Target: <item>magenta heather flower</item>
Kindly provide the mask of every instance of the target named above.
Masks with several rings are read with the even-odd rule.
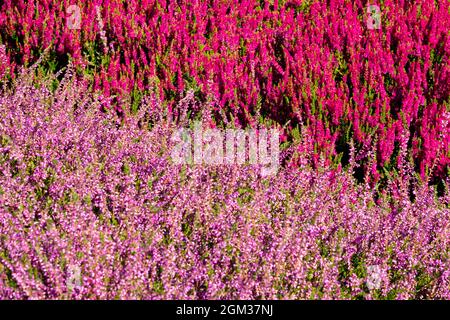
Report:
[[[411,135],[408,144],[416,163],[414,167],[423,180],[445,178],[450,164],[449,153],[438,149],[441,142],[450,140],[449,127],[441,127],[440,123],[449,106],[449,4],[447,0],[391,1],[370,4],[360,0],[350,2],[342,0],[322,1],[195,1],[137,0],[69,1],[44,0],[32,3],[22,0],[4,0],[0,7],[0,43],[7,45],[8,59],[6,65],[14,75],[23,64],[30,64],[36,61],[44,49],[50,47],[53,63],[59,67],[70,57],[89,77],[96,88],[108,96],[118,96],[134,100],[134,107],[139,104],[142,95],[148,94],[157,82],[159,96],[170,113],[176,114],[178,102],[190,90],[195,90],[197,97],[213,96],[217,107],[212,112],[212,122],[223,121],[223,114],[236,124],[256,127],[261,117],[287,127],[282,139],[293,140],[293,129],[302,122],[314,138],[314,154],[309,161],[316,167],[322,156],[331,164],[347,157],[349,140],[354,139],[357,147],[376,144],[377,158],[371,167],[365,166],[361,170],[368,172],[373,183],[380,183],[386,176],[384,172],[395,166],[404,128],[408,129]],[[67,7],[78,4],[82,21],[78,30],[67,29]],[[110,106],[123,114],[119,104],[115,102]]]

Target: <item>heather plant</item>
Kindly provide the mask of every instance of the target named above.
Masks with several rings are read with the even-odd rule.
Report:
[[[193,95],[184,97],[176,110],[184,110],[177,118],[163,111],[162,102],[155,92],[143,98],[137,114],[120,117],[110,109],[111,98],[89,89],[89,82],[79,80],[73,67],[69,65],[57,87],[53,88],[55,75],[36,81],[32,70],[20,73],[12,86],[3,90],[0,96],[0,276],[0,299],[378,299],[450,299],[450,195],[447,181],[445,194],[438,198],[435,189],[413,174],[413,164],[408,158],[408,135],[402,136],[400,174],[389,179],[386,187],[378,191],[369,185],[370,179],[358,184],[351,173],[358,168],[358,157],[376,158],[376,147],[368,147],[363,155],[352,144],[350,148],[349,167],[331,170],[325,157],[319,158],[316,168],[312,168],[308,159],[314,157],[314,135],[302,126],[303,136],[282,153],[287,163],[274,175],[262,177],[258,165],[238,164],[211,166],[174,163],[171,158],[173,133],[188,122],[188,110],[199,110],[202,127],[211,128],[208,114],[214,112],[214,106],[204,104]],[[296,155],[297,165],[289,165],[290,155]]]
[[[215,107],[211,111],[214,122],[233,121],[240,125],[256,127],[261,117],[274,121],[284,128],[283,139],[292,142],[300,125],[313,136],[314,154],[309,161],[317,166],[322,156],[329,165],[348,164],[349,142],[353,140],[358,151],[364,153],[375,144],[376,159],[371,168],[367,166],[367,158],[360,158],[362,175],[370,171],[373,183],[383,183],[396,170],[402,136],[409,135],[408,148],[414,161],[414,169],[421,177],[435,182],[448,176],[450,135],[448,122],[442,122],[449,109],[449,2],[445,0],[394,1],[390,0],[375,2],[339,0],[323,1],[290,0],[200,1],[144,0],[36,1],[4,0],[0,7],[0,42],[6,46],[8,68],[13,77],[23,65],[35,62],[45,48],[49,48],[52,59],[46,67],[50,72],[58,71],[71,59],[90,80],[92,87],[107,96],[131,96],[132,102],[128,107],[135,111],[143,98],[156,88],[163,109],[174,114],[179,102],[190,89],[203,102],[212,95]],[[126,113],[116,99],[110,102],[122,116]],[[78,16],[82,20],[77,29],[67,25]]]

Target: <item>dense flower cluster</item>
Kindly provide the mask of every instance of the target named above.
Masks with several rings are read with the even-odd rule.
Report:
[[[158,113],[160,101],[155,95],[144,98],[138,115],[122,119],[113,114],[99,111],[109,98],[89,93],[88,84],[77,81],[70,69],[53,93],[52,78],[45,83],[34,83],[27,74],[21,75],[16,84],[0,93],[0,257],[0,298],[145,299],[277,299],[320,298],[363,299],[450,298],[450,195],[448,190],[438,199],[434,189],[414,178],[411,165],[406,159],[407,143],[401,146],[401,176],[392,178],[384,191],[377,192],[366,185],[356,183],[350,173],[328,169],[322,164],[316,171],[301,162],[297,168],[286,166],[274,176],[262,177],[257,167],[248,165],[206,166],[173,164],[170,156],[172,132],[186,120],[181,116],[176,122],[170,116]],[[199,102],[191,95],[177,107],[181,109]],[[350,170],[354,169],[356,156],[351,148]]]
[[[378,2],[381,12],[379,29],[368,28],[367,5],[377,3],[343,0],[318,1],[310,0],[225,0],[217,1],[195,0],[186,1],[164,0],[92,0],[88,1],[50,0],[33,1],[19,0],[3,0],[0,9],[0,41],[8,47],[11,75],[21,64],[36,60],[44,48],[49,47],[59,66],[70,56],[89,73],[95,87],[107,95],[131,94],[134,100],[139,101],[143,92],[156,86],[164,106],[171,112],[188,89],[194,89],[198,97],[204,99],[210,91],[215,98],[215,113],[224,110],[238,122],[254,124],[260,115],[286,126],[286,135],[291,138],[291,129],[302,122],[314,137],[315,153],[312,160],[316,165],[322,153],[328,162],[348,155],[347,142],[355,138],[357,149],[363,149],[375,142],[377,159],[367,171],[372,172],[374,180],[397,165],[399,145],[407,130],[409,137],[408,145],[415,160],[415,169],[424,177],[428,175],[445,176],[450,162],[450,138],[448,122],[442,122],[443,116],[449,108],[449,84],[450,80],[449,47],[450,12],[448,0],[387,0]],[[78,5],[81,13],[81,29],[69,29],[65,21],[73,16],[65,11],[70,5]]]

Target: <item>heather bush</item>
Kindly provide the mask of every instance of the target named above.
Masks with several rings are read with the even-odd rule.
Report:
[[[241,125],[257,125],[260,116],[277,122],[285,129],[284,138],[292,142],[295,131],[301,126],[312,135],[315,152],[310,161],[317,166],[322,155],[328,164],[340,162],[345,165],[349,157],[348,143],[354,139],[356,150],[363,151],[375,143],[376,161],[368,168],[366,157],[358,160],[364,172],[372,172],[372,181],[387,179],[387,173],[396,170],[403,135],[409,137],[407,144],[414,161],[414,169],[425,179],[430,176],[434,180],[448,176],[450,135],[448,122],[442,121],[449,110],[449,2],[445,0],[391,1],[378,1],[381,12],[380,29],[369,29],[366,1],[331,0],[327,1],[286,0],[204,1],[142,0],[38,1],[4,0],[0,7],[0,42],[6,46],[9,75],[13,78],[22,65],[30,65],[48,47],[52,58],[43,68],[42,73],[57,71],[71,59],[79,66],[78,72],[88,76],[93,87],[107,95],[131,95],[133,102],[127,106],[135,111],[144,95],[156,88],[164,108],[171,114],[188,90],[194,90],[196,97],[204,102],[208,95],[214,97],[213,119],[218,122],[222,121],[222,112]],[[79,5],[82,22],[79,30],[67,27],[76,11],[67,11],[70,5]],[[122,104],[112,100],[112,105],[123,115]]]
[[[450,299],[450,216],[448,182],[443,196],[437,197],[435,189],[415,175],[408,153],[408,137],[403,135],[400,153],[399,175],[390,177],[384,189],[377,190],[369,186],[370,178],[358,184],[351,173],[357,169],[360,153],[351,145],[348,167],[332,171],[323,158],[312,168],[308,159],[314,157],[314,136],[305,130],[301,139],[284,151],[286,163],[275,176],[262,177],[257,166],[245,165],[201,166],[173,164],[170,154],[173,143],[170,138],[174,130],[189,123],[186,113],[190,110],[198,110],[204,127],[212,126],[207,115],[215,110],[213,106],[203,104],[191,93],[178,104],[177,110],[185,110],[177,117],[163,113],[162,102],[155,92],[143,98],[136,115],[121,117],[110,111],[110,97],[89,90],[89,81],[79,81],[71,65],[54,88],[55,76],[46,77],[37,82],[29,71],[19,74],[12,86],[3,88],[0,97],[0,299],[330,299]],[[363,156],[375,160],[377,148],[373,146]],[[296,154],[297,166],[289,165],[289,154]]]

